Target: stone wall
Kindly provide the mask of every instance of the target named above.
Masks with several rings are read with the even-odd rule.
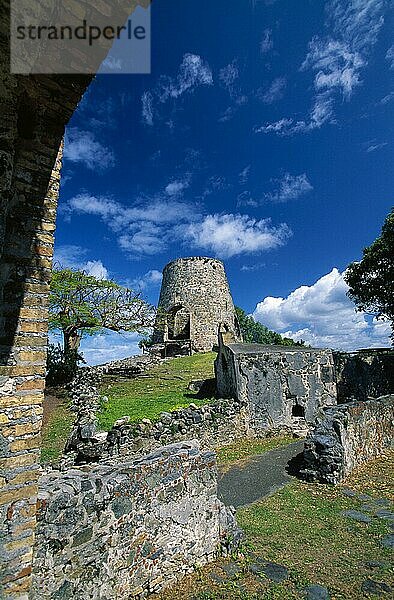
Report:
[[[316,480],[325,483],[335,484],[340,482],[354,469],[365,461],[378,457],[385,448],[394,446],[394,395],[388,395],[380,398],[350,403],[327,408],[318,416],[316,423],[305,442],[303,476],[311,481]]]
[[[55,75],[23,76],[10,74],[9,37],[10,1],[0,0],[0,106],[1,114],[0,147],[0,402],[2,409],[0,423],[0,596],[26,599],[30,583],[32,548],[34,536],[41,420],[47,341],[47,306],[52,263],[52,253],[60,175],[60,159],[59,150],[66,125],[92,77]],[[93,10],[109,15],[115,10],[119,17],[118,25],[123,25],[127,15],[137,4],[132,0],[123,5],[100,1]],[[86,7],[74,1],[68,8],[82,18]],[[97,54],[97,67],[105,57],[111,44],[110,39]],[[44,9],[57,11],[56,3],[50,3]]]
[[[1,355],[0,378],[0,488],[0,559],[2,570],[0,584],[5,595],[15,598],[26,597],[30,582],[32,548],[34,533],[38,470],[47,338],[47,310],[55,214],[60,175],[60,158],[54,165],[62,134],[58,124],[52,126],[44,101],[41,107],[43,118],[48,118],[48,124],[36,123],[42,130],[34,132],[34,139],[21,141],[13,163],[11,186],[3,199],[6,209],[3,221],[3,232],[0,280],[0,337]],[[30,101],[27,94],[23,102]]]
[[[256,344],[232,344],[220,346],[219,353],[215,365],[218,393],[222,397],[233,397],[247,407],[250,429],[260,435],[269,430],[284,428],[302,432],[312,424],[320,407],[336,404],[336,386],[332,352],[328,350],[321,350],[299,347],[267,346]]]
[[[334,360],[336,371],[338,394],[338,403],[348,402],[354,400],[366,400],[370,397],[375,398],[387,394],[394,393],[394,349],[376,349],[362,350],[350,353],[338,352],[334,352]]]
[[[201,257],[179,258],[166,265],[163,271],[163,279],[158,307],[158,316],[154,333],[154,343],[161,343],[169,339],[168,321],[171,310],[179,310],[182,318],[181,324],[185,322],[185,315],[190,315],[190,338],[192,342],[193,350],[202,352],[211,350],[218,342],[219,326],[223,324],[224,333],[234,341],[242,341],[241,335],[223,263],[217,259]]]
[[[143,597],[149,592],[154,592],[215,557],[220,550],[226,550],[240,535],[232,514],[217,498],[217,479],[215,454],[211,452],[201,452],[197,444],[190,442],[168,447],[134,462],[107,464],[62,472],[53,471],[42,477],[39,483],[38,520],[31,599],[109,599]]]
[[[149,363],[141,362],[141,356],[133,360],[121,361],[121,366],[115,363],[101,367],[82,368],[70,385],[71,407],[76,414],[76,421],[66,446],[66,453],[62,462],[69,464],[102,460],[116,455],[125,456],[139,456],[166,445],[181,441],[197,438],[203,448],[208,449],[228,444],[234,440],[248,435],[246,409],[237,399],[216,399],[202,406],[197,406],[193,402],[186,408],[161,413],[156,421],[152,422],[148,419],[131,423],[127,415],[117,421],[109,432],[99,431],[97,414],[107,397],[100,397],[99,388],[103,373],[117,372],[120,367],[123,374],[128,373],[130,368],[134,371],[137,361],[141,369]],[[214,380],[193,382],[193,389],[197,398],[199,394],[198,389],[203,388],[205,383],[215,383]],[[214,395],[214,389],[209,391]]]
[[[59,76],[26,77],[10,75],[9,70],[9,22],[9,3],[1,0],[0,47],[0,101],[1,119],[0,142],[0,383],[0,569],[0,597],[26,598],[30,587],[32,551],[34,537],[41,422],[47,342],[47,309],[57,202],[60,178],[60,158],[59,149],[66,124],[91,78],[85,77],[68,78]]]

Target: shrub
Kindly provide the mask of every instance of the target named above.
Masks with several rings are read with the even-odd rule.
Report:
[[[53,385],[51,386],[62,385],[68,383],[74,378],[78,369],[78,362],[85,362],[82,356],[75,350],[64,351],[62,347],[59,345],[50,344],[48,348],[47,362],[46,381],[47,385]]]

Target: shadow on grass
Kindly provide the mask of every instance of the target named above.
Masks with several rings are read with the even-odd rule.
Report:
[[[211,399],[216,397],[217,390],[216,385],[216,378],[211,378],[199,381],[191,382],[191,385],[194,386],[195,393],[185,393],[183,397],[190,399],[196,399],[200,400],[205,399]]]

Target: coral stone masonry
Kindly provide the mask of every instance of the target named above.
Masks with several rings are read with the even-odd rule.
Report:
[[[162,448],[154,453],[132,462],[113,462],[60,472],[53,471],[42,477],[40,482],[37,535],[34,560],[31,600],[54,599],[108,600],[145,597],[146,593],[158,591],[186,573],[214,558],[220,550],[228,550],[240,534],[231,511],[218,500],[217,490],[216,458],[214,452],[201,452],[195,441]]]
[[[320,407],[337,404],[335,372],[332,351],[327,349],[316,349],[301,347],[268,346],[257,344],[221,344],[218,356],[215,363],[218,393],[222,398],[235,398],[247,407],[250,429],[257,434],[263,434],[268,430],[286,428],[298,431],[307,430],[313,422]]]
[[[317,420],[305,443],[303,475],[310,481],[320,481],[324,483],[336,484],[343,480],[351,471],[366,461],[378,457],[387,448],[393,447],[394,441],[394,394],[366,401],[359,401],[327,408],[319,413]]]
[[[175,348],[184,341],[189,340],[191,351],[203,352],[212,350],[218,344],[218,334],[220,330],[227,341],[240,342],[242,338],[223,263],[216,259],[204,257],[178,258],[167,264],[163,271],[163,278],[158,308],[158,316],[155,327],[154,336],[154,342],[158,344],[164,343]]]

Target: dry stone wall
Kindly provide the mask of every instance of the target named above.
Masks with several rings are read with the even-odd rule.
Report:
[[[97,413],[106,398],[100,396],[98,389],[103,372],[116,372],[119,367],[124,374],[128,370],[122,360],[122,368],[116,363],[109,366],[80,369],[78,375],[70,385],[70,392],[72,400],[72,408],[76,414],[76,421],[66,446],[66,453],[63,459],[63,464],[79,463],[89,461],[97,461],[118,455],[124,456],[141,455],[166,445],[193,438],[197,438],[203,448],[212,448],[228,444],[234,440],[248,435],[246,409],[237,399],[216,399],[202,406],[198,406],[191,402],[189,407],[162,413],[156,421],[152,422],[148,419],[131,423],[127,415],[117,421],[109,432],[99,431]],[[135,362],[130,359],[127,364],[134,370]],[[196,382],[200,386],[206,382]]]
[[[154,592],[215,557],[220,552],[227,552],[240,538],[240,532],[235,523],[233,512],[225,507],[217,498],[217,482],[216,459],[213,452],[201,452],[197,443],[188,442],[162,448],[158,451],[133,462],[117,462],[59,472],[53,471],[42,477],[39,482],[38,521],[33,574],[32,600],[46,599],[107,600],[122,598],[142,598],[150,592]]]
[[[393,447],[394,441],[394,395],[388,395],[380,398],[349,403],[327,408],[318,416],[316,423],[305,442],[303,474],[308,480],[334,484],[339,483],[355,468],[364,462],[377,457],[388,447]]]
[[[219,327],[222,322],[233,341],[242,341],[241,335],[223,263],[217,259],[202,257],[178,258],[164,267],[162,284],[158,308],[158,317],[155,328],[154,337],[155,344],[168,340],[168,316],[174,309],[182,312],[182,323],[185,319],[185,315],[190,315],[190,336],[194,351],[210,351],[218,342]]]

